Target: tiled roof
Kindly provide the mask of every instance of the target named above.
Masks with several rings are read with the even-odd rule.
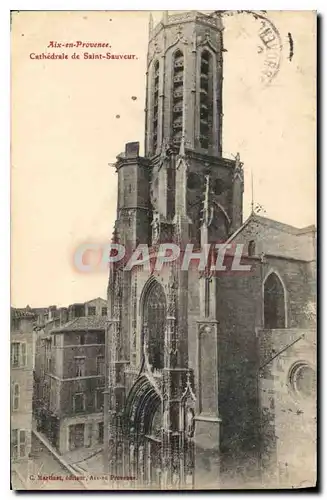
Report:
[[[236,230],[228,239],[226,243],[231,242],[251,221],[254,222],[261,223],[268,226],[272,227],[280,231],[286,232],[290,234],[298,235],[315,230],[315,225],[308,226],[304,228],[298,228],[266,217],[260,216],[256,214],[251,214],[241,227]]]
[[[297,235],[300,233],[310,229],[313,230],[315,226],[310,226],[303,228],[298,228],[294,226],[292,226],[288,224],[265,217],[256,214],[253,216],[253,220],[256,220],[272,227],[281,231],[288,232],[288,233]]]
[[[90,331],[99,330],[104,330],[106,323],[106,316],[89,316],[85,317],[79,317],[59,327],[52,330],[52,333],[60,332],[79,331],[83,331],[92,330]]]

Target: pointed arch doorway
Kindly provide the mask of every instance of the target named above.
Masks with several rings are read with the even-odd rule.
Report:
[[[161,485],[162,469],[162,461],[161,459],[162,447],[161,431],[162,427],[162,401],[160,396],[148,379],[146,375],[141,375],[132,388],[127,398],[125,420],[127,428],[126,431],[129,436],[129,474],[137,478],[138,483],[147,487],[156,489],[160,489]]]

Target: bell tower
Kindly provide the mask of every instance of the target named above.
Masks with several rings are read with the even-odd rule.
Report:
[[[239,165],[234,159],[222,158],[222,143],[223,109],[222,97],[223,77],[223,26],[220,14],[209,15],[194,11],[170,15],[165,11],[160,22],[155,27],[150,15],[147,66],[146,113],[145,128],[145,154],[151,164],[150,197],[156,227],[164,237],[176,233],[176,228],[172,224],[180,208],[181,199],[185,205],[185,215],[189,223],[184,225],[185,239],[200,247],[203,198],[207,182],[213,219],[208,232],[208,243],[226,241],[230,234],[242,224],[242,216],[233,206],[242,207],[243,186],[235,172]],[[180,158],[183,158],[184,175],[179,173]]]
[[[147,64],[146,131],[145,151],[147,156],[153,156],[161,152],[161,144],[166,143],[179,147],[183,135],[188,148],[210,155],[221,156],[222,106],[222,64],[223,42],[222,35],[223,27],[219,16],[213,17],[193,11],[170,15],[164,13],[161,22],[153,28],[151,19],[149,25],[149,43]]]

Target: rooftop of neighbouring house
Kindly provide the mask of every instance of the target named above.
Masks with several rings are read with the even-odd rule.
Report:
[[[106,316],[85,316],[79,317],[72,320],[57,328],[54,328],[51,333],[71,332],[78,331],[104,331],[106,324]]]

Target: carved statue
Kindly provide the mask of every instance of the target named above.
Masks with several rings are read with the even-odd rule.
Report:
[[[135,449],[134,444],[131,444],[130,447],[130,463],[133,463],[134,461],[134,451]]]
[[[211,332],[211,327],[208,325],[206,325],[202,327],[201,332],[203,334],[210,334]]]
[[[234,180],[238,177],[240,178],[242,182],[244,181],[243,162],[240,161],[240,155],[238,152],[235,157],[235,163],[234,176]]]
[[[169,427],[169,412],[167,407],[164,411],[163,417],[163,421],[164,429],[166,429],[166,431]]]
[[[159,163],[158,170],[160,170],[164,163],[169,157],[171,155],[172,151],[170,144],[170,140],[169,138],[165,138],[162,143],[161,151],[160,154],[160,158]]]
[[[202,214],[203,212],[202,221],[203,225],[207,226],[208,228],[211,224],[213,219],[214,213],[214,211],[213,206],[210,206],[209,194],[210,192],[209,188],[210,186],[210,177],[209,175],[205,175],[205,189],[203,207]]]
[[[191,438],[194,434],[194,412],[192,408],[188,408],[186,418],[186,426],[187,436]]]
[[[160,217],[159,213],[155,211],[153,214],[152,229],[152,243],[154,246],[157,242],[158,243],[160,235]]]
[[[143,446],[140,446],[139,449],[139,463],[142,464],[144,456],[143,453]]]
[[[177,363],[177,361],[178,351],[176,347],[174,348],[172,347],[169,352],[170,354],[171,367],[174,368],[176,367]]]
[[[242,171],[243,167],[243,162],[240,161],[240,153],[237,153],[235,159],[235,170]]]

